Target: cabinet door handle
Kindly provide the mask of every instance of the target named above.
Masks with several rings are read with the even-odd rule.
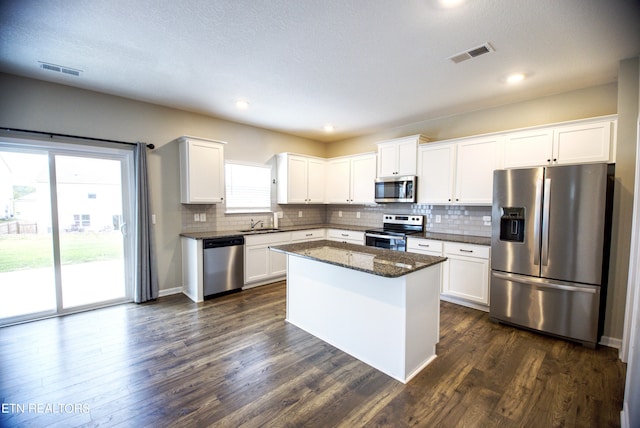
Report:
[[[473,250],[463,249],[459,249],[460,252],[473,253]]]

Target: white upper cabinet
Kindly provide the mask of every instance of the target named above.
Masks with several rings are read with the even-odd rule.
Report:
[[[350,158],[346,157],[344,158],[330,159],[327,163],[326,191],[327,203],[342,204],[350,203],[351,195],[350,191],[351,171],[351,162]]]
[[[552,157],[553,145],[553,129],[538,129],[534,130],[524,131],[506,135],[504,147],[504,159],[505,167],[510,168],[525,167],[543,165],[550,163]]]
[[[447,141],[442,143],[421,145],[419,149],[418,164],[418,204],[448,204],[491,205],[492,201],[493,181],[493,171],[500,167],[499,149],[502,143],[502,136],[486,137]]]
[[[455,144],[447,143],[431,143],[421,145],[418,150],[418,182],[417,180],[418,200],[418,204],[451,204],[455,189],[455,158],[456,148]]]
[[[181,203],[190,204],[210,204],[224,202],[224,148],[225,142],[184,136],[178,139],[179,144]]]
[[[321,204],[325,202],[325,175],[326,161],[322,159],[286,153],[277,154],[277,202],[280,204],[308,204],[317,203]]]
[[[326,193],[326,202],[332,204],[374,204],[374,184],[376,176],[376,154],[365,154],[331,159],[327,162]]]
[[[600,162],[615,162],[615,157],[612,149],[614,145],[613,142],[617,121],[604,121],[606,122],[585,123],[554,128],[554,148],[552,160],[558,164],[567,164]]]
[[[615,162],[615,138],[617,121],[610,117],[575,122],[570,124],[558,125],[511,133],[506,135],[504,147],[504,163],[506,168],[530,167],[551,165],[574,164],[598,162]]]
[[[457,143],[455,190],[454,202],[458,204],[491,205],[493,193],[493,170],[501,168],[499,152],[502,146],[503,136],[491,136],[471,139]]]
[[[407,175],[409,176],[416,175],[417,171],[417,148],[419,143],[424,143],[428,141],[423,135],[415,135],[413,136],[405,137],[378,143],[378,164],[377,177],[403,176]]]

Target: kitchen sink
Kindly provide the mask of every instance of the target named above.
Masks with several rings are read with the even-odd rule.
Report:
[[[262,233],[275,232],[280,230],[281,229],[271,228],[257,228],[259,229],[254,229],[240,230],[240,232],[244,233],[248,233],[257,234]]]

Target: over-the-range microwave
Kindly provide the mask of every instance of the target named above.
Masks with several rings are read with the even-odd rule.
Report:
[[[417,176],[400,176],[398,177],[393,177],[377,178],[375,181],[375,202],[384,203],[402,202],[411,203],[415,203],[417,195],[416,188]]]

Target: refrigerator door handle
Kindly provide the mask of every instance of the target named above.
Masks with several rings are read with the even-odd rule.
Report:
[[[534,256],[533,265],[540,265],[540,227],[541,221],[540,217],[541,213],[542,195],[542,179],[537,179],[535,186],[535,191],[534,222]]]
[[[519,283],[531,285],[536,287],[550,289],[566,291],[574,291],[595,294],[598,292],[598,286],[578,286],[559,283],[554,282],[540,278],[530,277],[493,271],[491,275],[497,278]]]
[[[542,265],[547,267],[549,259],[549,224],[550,220],[549,216],[550,212],[550,203],[551,183],[551,179],[547,178],[545,181],[544,189],[543,206],[542,236]]]

